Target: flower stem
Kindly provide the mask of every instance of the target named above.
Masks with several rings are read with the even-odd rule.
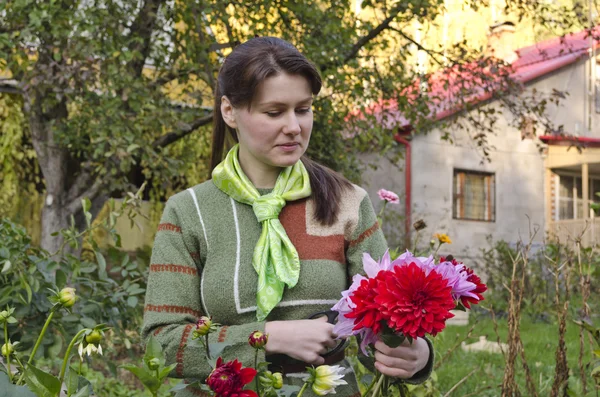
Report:
[[[379,394],[385,375],[381,374],[376,385],[373,391],[373,393],[372,397],[377,397]]]
[[[80,330],[73,338],[67,348],[63,362],[59,377],[60,382],[62,383],[63,382],[66,369],[70,356],[71,351],[74,345],[81,336],[82,335],[88,330],[90,329],[87,328],[83,328],[85,329]]]
[[[437,247],[433,255],[435,257],[437,254],[442,244],[443,243],[439,242]]]
[[[50,311],[50,313],[42,329],[34,347],[27,362],[27,365],[31,364],[40,345],[50,323],[56,310],[57,310],[57,306],[53,306]],[[23,368],[23,372],[19,378],[17,382],[18,385],[21,384],[27,368]]]
[[[210,360],[211,359],[209,345],[209,336],[208,332],[205,336],[205,346],[207,358]]]
[[[255,349],[254,368],[257,372],[257,374],[255,377],[255,381],[256,393],[260,396],[261,396],[259,388],[259,384],[258,367],[258,349]]]
[[[297,396],[295,397],[302,397],[302,395],[308,385],[308,381],[307,383],[306,381],[300,390]]]
[[[4,322],[4,333],[5,339],[4,337],[6,348],[6,354],[7,370],[7,374],[10,382],[12,383],[12,378],[13,380],[11,368],[10,353],[8,346],[9,346],[8,331],[8,322]]]
[[[371,391],[373,387],[376,383],[380,374],[378,374],[374,376],[373,379],[368,387],[365,392],[362,396],[363,397],[367,396],[370,391]]]

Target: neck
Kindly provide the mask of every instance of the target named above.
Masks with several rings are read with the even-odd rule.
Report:
[[[239,162],[241,167],[245,174],[250,180],[256,188],[263,189],[269,189],[274,187],[277,179],[281,170],[281,167],[274,167],[266,165],[267,164],[253,162],[249,159],[240,151],[239,154]]]

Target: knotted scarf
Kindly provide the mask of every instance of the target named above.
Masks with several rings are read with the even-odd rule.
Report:
[[[218,188],[238,202],[252,206],[257,219],[262,224],[262,232],[253,252],[253,266],[258,275],[257,298],[257,319],[262,322],[270,312],[281,300],[285,285],[291,288],[296,285],[299,277],[300,263],[297,251],[291,242],[278,218],[281,211],[288,201],[293,201],[310,196],[311,192],[309,176],[302,162],[298,162],[292,166],[284,168],[279,174],[272,192],[262,196],[242,170],[238,159],[239,145],[236,144],[228,153],[224,161],[219,164],[212,172],[212,180]]]

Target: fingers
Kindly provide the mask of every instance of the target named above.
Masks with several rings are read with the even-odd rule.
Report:
[[[396,348],[392,348],[388,346],[382,341],[377,341],[374,346],[377,351],[387,356],[401,358],[405,360],[412,361],[417,360],[419,356],[419,351],[410,344],[405,340],[400,346]],[[413,343],[417,343],[414,340]]]
[[[376,361],[375,364],[376,369],[381,373],[388,376],[403,379],[408,379],[412,377],[418,371],[414,371],[414,369],[409,369],[393,367],[390,367],[384,364],[379,361]]]

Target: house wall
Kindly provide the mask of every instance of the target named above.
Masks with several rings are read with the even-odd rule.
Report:
[[[495,134],[488,137],[490,146],[494,148],[489,157],[491,161],[487,162],[470,137],[473,131],[453,130],[451,125],[449,129],[454,145],[442,140],[441,130],[435,130],[426,135],[415,135],[412,140],[412,221],[422,219],[429,225],[422,233],[421,241],[427,243],[434,233],[446,233],[452,238],[453,244],[443,246],[440,252],[476,262],[481,262],[481,249],[490,247],[488,236],[494,241],[504,240],[514,244],[520,240],[528,241],[533,230],[538,230],[533,240],[540,244],[545,237],[548,187],[545,160],[549,151],[541,151],[544,145],[538,140],[521,139],[521,132],[510,124],[513,116],[504,114],[496,123]],[[585,122],[587,115],[585,96],[587,91],[585,60],[539,79],[527,86],[530,94],[534,88],[539,93],[551,93],[553,89],[569,91],[569,95],[561,106],[550,106],[547,113],[556,125],[563,125],[566,132],[586,136],[600,137],[600,128],[587,132]],[[453,169],[490,172],[495,174],[495,222],[473,221],[453,219],[452,213],[453,199]],[[368,170],[363,175],[363,186],[368,190],[377,210],[379,202],[376,192],[382,187],[404,195],[404,170],[399,171],[385,159],[376,159],[380,167],[377,171]],[[402,243],[402,239],[389,234],[389,226],[384,225],[390,247]],[[577,150],[572,150],[567,161],[571,163],[579,161]],[[600,127],[600,118],[593,107],[594,124]],[[402,215],[404,211],[403,203],[393,211]],[[374,161],[375,155],[363,156],[363,161]],[[487,105],[502,111],[496,102]],[[545,133],[538,128],[537,135]]]

